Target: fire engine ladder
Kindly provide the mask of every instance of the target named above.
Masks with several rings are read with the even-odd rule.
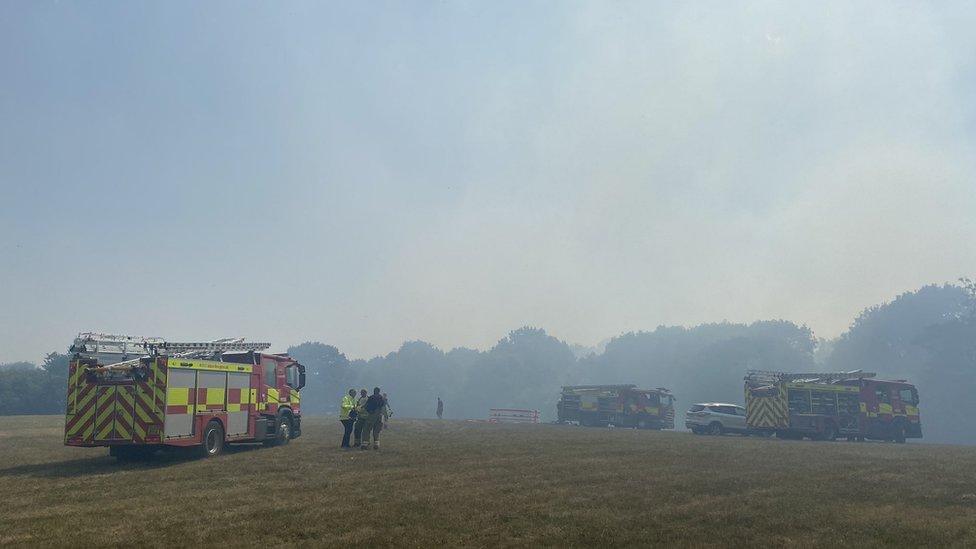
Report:
[[[264,350],[270,347],[270,343],[258,342],[247,342],[242,338],[228,338],[205,342],[170,342],[162,338],[106,334],[87,332],[78,335],[69,351],[83,358],[94,359],[103,368],[114,370],[127,369],[137,364],[142,357],[161,355],[180,357],[198,357],[217,356],[226,352],[243,352]]]
[[[799,373],[757,370],[748,370],[745,379],[751,386],[771,385],[779,382],[792,381],[819,383],[834,383],[847,380],[867,378],[873,378],[877,374],[870,372],[864,372],[860,369],[847,372],[831,372]]]

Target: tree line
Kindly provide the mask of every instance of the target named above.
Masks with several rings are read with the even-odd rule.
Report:
[[[65,410],[66,387],[69,359],[68,355],[52,352],[46,356],[42,364],[38,366],[29,362],[20,362],[0,364],[0,415],[49,414],[63,414]]]
[[[724,322],[688,327],[661,326],[652,331],[631,332],[614,337],[601,349],[587,350],[564,342],[536,327],[522,327],[509,333],[488,350],[454,348],[446,352],[424,341],[408,341],[392,353],[367,359],[348,359],[335,345],[308,341],[287,350],[309,369],[302,400],[306,414],[333,414],[347,389],[381,387],[389,394],[395,414],[406,417],[433,417],[438,395],[445,401],[447,418],[485,418],[491,407],[539,409],[545,421],[553,419],[561,385],[631,383],[646,387],[668,387],[677,397],[678,424],[685,406],[702,401],[743,402],[742,376],[747,369],[794,371],[847,371],[857,369],[876,372],[880,378],[907,379],[919,386],[925,441],[976,444],[976,433],[969,425],[968,396],[974,393],[976,366],[976,285],[967,279],[957,284],[931,285],[903,294],[888,302],[865,309],[842,336],[832,341],[818,340],[809,328],[784,320],[759,321],[748,324]],[[68,357],[52,352],[40,367],[27,363],[0,365],[0,414],[62,413]]]

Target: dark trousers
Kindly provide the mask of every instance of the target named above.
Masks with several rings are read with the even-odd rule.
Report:
[[[355,420],[354,431],[354,445],[359,446],[361,442],[362,438],[362,434],[365,424],[364,415],[360,413],[360,416]]]
[[[369,445],[370,438],[372,438],[373,447],[378,449],[378,443],[380,432],[382,428],[382,415],[379,413],[374,413],[372,414],[366,414],[362,419],[363,423],[361,445],[362,448],[367,448]]]
[[[341,447],[350,447],[350,435],[352,434],[355,422],[355,419],[345,419],[339,421],[343,424],[344,431],[341,444]]]

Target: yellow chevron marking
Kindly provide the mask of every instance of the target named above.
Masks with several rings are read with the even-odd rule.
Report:
[[[96,434],[96,440],[104,440],[108,438],[108,436],[112,431],[114,422],[109,422],[100,432]]]

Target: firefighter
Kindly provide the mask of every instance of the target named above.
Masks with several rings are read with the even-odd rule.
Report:
[[[354,428],[354,446],[359,446],[362,439],[362,434],[365,424],[364,409],[363,409],[368,398],[368,393],[366,389],[361,389],[360,396],[356,404],[357,417]]]
[[[388,428],[389,424],[389,420],[393,413],[386,393],[382,393],[382,395],[384,402],[382,417],[382,428],[384,429]]]
[[[356,393],[355,389],[350,389],[347,395],[343,396],[340,408],[339,418],[344,430],[340,448],[350,448],[350,439],[356,420],[358,414],[356,410]]]
[[[383,409],[385,405],[385,400],[381,394],[380,388],[376,387],[368,398],[363,408],[364,426],[362,436],[361,449],[366,451],[369,447],[369,441],[372,437],[372,446],[374,450],[379,450],[379,435],[382,428],[383,413]]]
[[[438,395],[437,399],[437,403],[436,414],[438,418],[438,419],[442,419],[444,407],[444,405],[440,397]]]

